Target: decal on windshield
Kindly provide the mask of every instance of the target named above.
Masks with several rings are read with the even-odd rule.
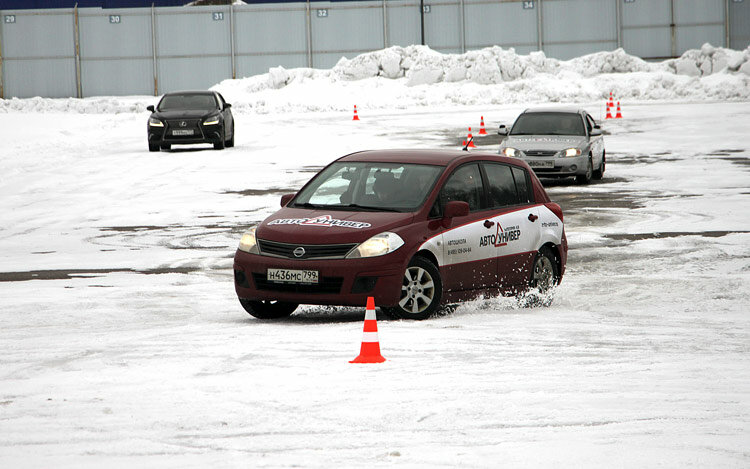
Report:
[[[332,227],[354,228],[355,229],[367,228],[372,225],[369,223],[335,219],[328,215],[323,215],[323,216],[312,218],[299,218],[277,219],[269,222],[268,225],[294,225],[309,226]]]

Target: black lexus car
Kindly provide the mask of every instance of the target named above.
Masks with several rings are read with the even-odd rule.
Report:
[[[213,143],[214,149],[221,149],[234,146],[234,121],[230,104],[226,102],[219,92],[211,91],[181,91],[165,94],[155,108],[151,105],[146,108],[152,113],[148,121],[147,129],[149,150],[153,152],[162,149],[168,150],[175,144]]]

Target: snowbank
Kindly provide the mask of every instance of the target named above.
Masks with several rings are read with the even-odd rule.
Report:
[[[704,44],[701,49],[689,50],[679,58],[656,63],[649,63],[620,49],[595,53],[565,61],[546,57],[542,51],[519,56],[514,50],[496,46],[460,54],[442,54],[425,46],[393,47],[359,55],[351,59],[342,58],[333,68],[325,70],[304,68],[288,69],[274,66],[268,73],[235,80],[226,80],[214,86],[232,103],[236,111],[254,113],[336,111],[351,110],[353,103],[367,109],[386,109],[441,105],[461,105],[592,101],[606,98],[612,90],[620,100],[750,100],[750,46],[742,52]],[[0,111],[103,113],[143,112],[155,99],[149,96],[75,99],[13,99],[0,101]]]

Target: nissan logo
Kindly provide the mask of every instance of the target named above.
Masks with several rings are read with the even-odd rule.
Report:
[[[302,247],[298,247],[294,249],[293,253],[295,257],[299,258],[305,255],[306,250]]]
[[[187,124],[186,121],[181,121],[180,123],[180,127],[186,127]]]

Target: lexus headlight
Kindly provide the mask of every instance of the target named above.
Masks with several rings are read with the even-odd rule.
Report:
[[[560,153],[565,157],[573,157],[580,156],[581,154],[581,150],[577,148],[569,148]]]
[[[502,154],[508,157],[520,157],[522,153],[518,150],[514,148],[509,147],[502,150]]]
[[[203,123],[203,125],[215,125],[219,123],[219,117],[217,114],[216,116],[212,116],[206,119]]]
[[[255,235],[257,227],[253,227],[247,231],[243,234],[238,247],[239,250],[249,253],[259,254],[259,250],[257,244],[256,235]]]
[[[387,254],[394,251],[403,246],[404,242],[400,236],[391,232],[383,232],[372,237],[359,245],[347,255],[347,258],[362,258],[379,256]]]
[[[150,117],[149,120],[149,126],[154,127],[164,127],[164,124],[160,120],[156,118]]]

